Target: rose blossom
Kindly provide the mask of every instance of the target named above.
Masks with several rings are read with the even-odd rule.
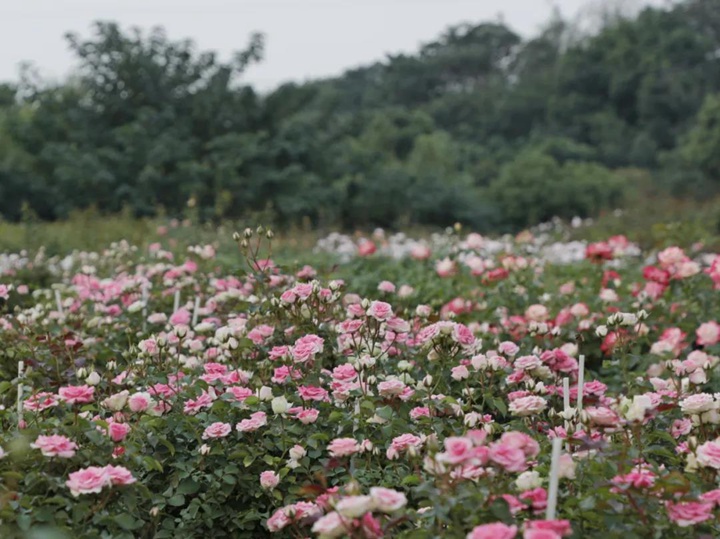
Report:
[[[720,325],[713,321],[709,321],[700,325],[696,331],[697,341],[697,345],[711,346],[720,342]]]
[[[312,532],[319,534],[320,537],[327,538],[333,538],[340,537],[346,534],[345,522],[339,514],[333,511],[333,512],[327,514],[316,521],[312,528]]]
[[[393,316],[391,305],[385,302],[379,301],[373,301],[367,311],[367,315],[372,317],[379,321],[386,321]]]
[[[294,362],[297,363],[304,363],[313,359],[317,354],[322,352],[324,348],[324,341],[321,337],[311,334],[299,338],[295,343],[290,352]]]
[[[548,403],[542,397],[530,395],[532,396],[523,397],[513,400],[509,406],[509,411],[521,417],[532,415],[543,411]]]
[[[351,518],[357,518],[368,512],[372,511],[375,507],[374,501],[372,497],[367,495],[360,495],[356,496],[347,496],[342,498],[335,506],[335,510],[344,517]]]
[[[275,488],[279,484],[280,480],[280,476],[276,472],[270,471],[265,471],[260,474],[260,483],[262,488],[269,490]]]
[[[543,530],[555,533],[558,537],[563,536],[568,536],[572,534],[571,526],[569,520],[534,520],[526,523],[526,530]]]
[[[328,400],[328,394],[327,390],[319,387],[311,386],[298,386],[298,392],[302,400],[323,401]]]
[[[236,429],[240,432],[252,432],[257,430],[261,427],[267,424],[266,414],[263,412],[254,412],[249,419],[245,419],[241,421],[236,425]]]
[[[400,395],[402,393],[406,386],[404,383],[398,380],[389,380],[378,383],[378,391],[380,396],[387,397],[392,397]]]
[[[370,490],[370,496],[372,497],[376,510],[385,513],[391,513],[400,509],[407,504],[407,499],[404,493],[399,492],[395,490],[381,487],[372,487]]]
[[[48,392],[40,392],[26,399],[23,404],[24,409],[30,411],[38,412],[58,405],[59,401],[56,394]]]
[[[112,485],[110,475],[104,467],[91,466],[69,474],[66,486],[70,489],[71,493],[75,498],[81,494],[96,493],[100,493],[103,487]]]
[[[720,469],[720,441],[716,440],[717,441],[708,441],[698,447],[696,451],[697,461],[701,466],[710,467],[716,469]]]
[[[348,456],[360,451],[360,445],[354,438],[336,438],[328,445],[327,449],[331,456],[338,457]]]
[[[698,414],[717,408],[717,404],[712,395],[705,393],[700,393],[698,394],[692,395],[680,401],[680,407],[684,414]]]
[[[214,422],[204,430],[202,437],[205,440],[211,438],[218,438],[225,437],[231,432],[232,428],[230,424],[221,422]]]
[[[499,465],[506,470],[512,472],[520,472],[527,469],[526,457],[522,449],[500,442],[495,442],[489,446],[489,457],[491,461]]]
[[[79,404],[88,403],[93,401],[95,388],[88,385],[83,385],[81,386],[69,386],[61,387],[58,392],[60,398],[69,404]]]
[[[713,512],[714,504],[709,502],[681,502],[675,503],[667,502],[666,507],[669,519],[680,527],[688,527],[705,521],[713,518]]]
[[[113,422],[108,425],[108,433],[111,439],[115,442],[120,442],[126,437],[130,430],[130,426],[126,423]]]
[[[32,448],[40,449],[43,455],[47,457],[51,457],[56,456],[62,458],[70,458],[75,455],[75,451],[78,447],[77,444],[66,437],[61,435],[52,435],[46,436],[40,435],[34,443],[30,444]]]
[[[131,411],[136,412],[141,412],[147,410],[151,405],[154,402],[149,393],[145,392],[138,392],[128,397],[128,405]]]
[[[319,410],[310,408],[308,409],[304,409],[298,413],[297,412],[296,418],[302,423],[306,425],[314,423],[317,419],[319,415]]]
[[[450,437],[445,439],[444,444],[446,451],[438,455],[438,460],[453,465],[461,463],[473,456],[472,450],[473,444],[470,439],[463,437]]]
[[[112,485],[128,485],[136,482],[136,479],[132,476],[131,472],[124,467],[119,466],[105,465],[105,471],[109,477]]]
[[[398,458],[400,452],[406,450],[412,454],[423,444],[423,439],[412,434],[407,433],[396,437],[392,440],[391,445],[386,452],[386,457],[392,460]]]
[[[481,525],[474,528],[466,537],[466,539],[514,539],[517,533],[517,526],[509,526],[503,523],[496,523]]]

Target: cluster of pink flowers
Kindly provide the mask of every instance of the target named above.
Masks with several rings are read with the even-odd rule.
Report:
[[[92,466],[70,473],[66,482],[66,486],[70,489],[71,494],[76,497],[82,494],[100,493],[103,488],[118,485],[129,485],[136,482],[130,471],[121,466],[116,466],[108,465],[103,467]]]

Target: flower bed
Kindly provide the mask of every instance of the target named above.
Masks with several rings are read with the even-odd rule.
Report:
[[[213,247],[193,247],[180,256],[155,243],[146,254],[121,243],[102,253],[76,253],[43,272],[43,258],[16,255],[0,277],[1,400],[0,533],[4,538],[53,533],[53,537],[396,537],[419,538],[699,537],[719,535],[720,422],[717,368],[720,337],[716,296],[720,281],[720,257],[668,248],[642,263],[624,237],[586,246],[586,260],[558,263],[532,256],[517,243],[489,253],[478,235],[448,240],[441,253],[426,247],[398,261],[370,251],[337,270],[303,265],[282,268],[267,257],[267,236],[249,230],[236,237],[248,271],[218,268]],[[32,280],[40,272],[51,286]]]

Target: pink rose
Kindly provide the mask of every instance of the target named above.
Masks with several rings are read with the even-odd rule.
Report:
[[[266,413],[262,412],[257,412],[252,414],[250,418],[241,421],[236,425],[236,429],[240,432],[253,432],[257,430],[261,427],[267,425]]]
[[[521,417],[532,415],[542,412],[547,405],[546,400],[538,396],[528,396],[513,400],[509,406],[509,411],[512,413]]]
[[[709,502],[683,502],[675,503],[667,502],[666,509],[670,520],[681,527],[688,527],[705,521],[713,518],[713,512],[714,504]]]
[[[404,451],[407,451],[413,454],[423,445],[423,439],[410,433],[407,433],[393,438],[390,446],[386,452],[386,457],[392,460],[398,458],[400,453]]]
[[[585,410],[591,422],[595,425],[605,427],[617,427],[620,421],[619,416],[612,409],[605,407],[587,407]]]
[[[324,401],[328,400],[328,394],[327,390],[319,387],[311,386],[298,386],[298,391],[303,401]]]
[[[463,324],[458,323],[453,325],[452,335],[453,339],[459,344],[465,346],[469,346],[475,344],[475,337],[471,330]]]
[[[31,448],[40,449],[43,455],[47,457],[51,457],[56,456],[62,458],[72,458],[75,454],[75,450],[79,447],[75,443],[65,436],[59,435],[44,436],[42,435],[37,438],[35,442],[31,444]]]
[[[465,365],[460,365],[452,368],[451,371],[451,376],[454,380],[458,381],[466,379],[469,377],[469,371]]]
[[[188,310],[184,308],[180,308],[178,311],[172,314],[169,320],[169,323],[174,326],[182,325],[186,325],[190,324],[192,316]]]
[[[358,255],[362,257],[369,256],[375,253],[377,249],[375,243],[369,240],[365,239],[359,243],[358,248]]]
[[[102,467],[91,466],[69,474],[66,486],[70,489],[72,496],[77,497],[81,494],[98,493],[106,486],[111,486],[111,480],[110,475],[106,469]]]
[[[333,512],[327,514],[316,521],[312,528],[312,532],[316,533],[323,537],[340,537],[346,534],[346,522],[338,513],[333,511]]]
[[[720,469],[720,442],[716,441],[709,441],[699,446],[696,451],[697,461],[701,466],[710,467],[716,469]]]
[[[453,276],[457,271],[457,267],[454,261],[446,257],[443,259],[436,262],[435,267],[438,276],[443,277],[443,278]]]
[[[321,337],[311,334],[299,338],[295,343],[290,352],[294,362],[299,363],[304,363],[315,358],[317,354],[322,352],[324,348],[324,341]]]
[[[381,487],[372,487],[370,490],[370,495],[374,503],[376,511],[377,510],[384,513],[392,513],[404,507],[407,503],[407,498],[404,494],[395,490]]]
[[[104,468],[106,473],[109,477],[112,485],[128,485],[136,482],[136,479],[132,476],[131,472],[124,467],[108,465]]]
[[[80,404],[92,402],[94,397],[94,387],[87,385],[83,385],[81,386],[69,386],[61,387],[58,392],[60,398],[69,404]]]
[[[139,392],[134,394],[128,398],[128,405],[131,411],[136,412],[141,412],[147,410],[150,406],[152,402],[152,399],[149,393],[145,392]]]
[[[396,290],[396,285],[389,281],[383,281],[379,283],[378,288],[379,291],[387,293],[394,293]]]
[[[516,355],[520,348],[514,343],[509,341],[505,341],[499,344],[498,351],[501,353],[512,357]]]
[[[385,321],[393,316],[392,309],[391,305],[385,302],[379,301],[373,301],[367,311],[367,315],[372,317],[379,321]]]
[[[378,383],[378,392],[380,396],[387,397],[394,397],[400,395],[404,390],[406,386],[404,383],[399,380],[389,380]]]
[[[108,426],[109,435],[114,442],[120,442],[126,437],[130,430],[130,426],[125,423],[112,422]]]
[[[713,321],[709,321],[700,325],[696,331],[698,345],[711,346],[720,342],[720,325]]]
[[[358,518],[362,516],[366,513],[371,512],[374,508],[374,502],[372,497],[367,495],[356,495],[352,496],[345,496],[334,506],[337,512],[344,517],[349,518]]]
[[[234,386],[226,389],[226,393],[230,393],[236,401],[240,401],[241,402],[245,400],[249,397],[255,395],[252,389],[240,386]]]
[[[274,512],[272,516],[268,519],[266,523],[267,527],[270,532],[276,532],[281,530],[291,523],[290,519],[285,512],[285,508],[280,508]]]
[[[517,533],[517,526],[509,526],[503,523],[499,523],[486,524],[475,527],[466,537],[466,539],[514,539]]]
[[[217,438],[225,437],[231,432],[232,428],[230,424],[221,422],[214,422],[203,431],[202,439]]]
[[[58,396],[53,393],[47,392],[40,392],[26,399],[23,404],[24,409],[27,410],[36,412],[44,410],[58,405],[59,401]]]
[[[506,443],[496,442],[489,446],[489,457],[491,461],[508,471],[513,472],[520,472],[526,470],[528,466],[526,462],[526,457],[522,449],[518,448]]]
[[[268,490],[275,488],[279,484],[280,480],[280,476],[276,472],[270,471],[265,471],[260,474],[260,483],[262,488]]]
[[[473,457],[473,443],[469,438],[463,437],[450,437],[445,439],[444,446],[446,451],[438,455],[438,460],[454,465],[459,464],[468,459]]]
[[[528,320],[538,322],[544,322],[548,320],[549,315],[547,307],[539,304],[534,304],[529,307],[525,312],[525,318]]]
[[[301,423],[306,424],[310,424],[314,423],[317,419],[319,415],[319,411],[315,409],[304,409],[297,413],[296,417]]]
[[[424,260],[428,259],[431,255],[431,250],[427,246],[420,244],[416,244],[411,250],[410,254],[413,259],[418,260]]]
[[[522,492],[519,496],[520,499],[526,503],[530,504],[532,508],[536,513],[544,510],[547,506],[547,491],[543,488],[540,487]]]
[[[569,520],[534,520],[526,523],[526,530],[547,530],[553,532],[559,536],[568,536],[572,534],[571,526]]]
[[[361,448],[357,440],[350,438],[336,438],[328,445],[327,450],[332,457],[342,457],[351,455],[359,452]]]

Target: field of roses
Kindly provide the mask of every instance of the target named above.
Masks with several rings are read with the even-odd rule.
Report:
[[[596,243],[549,247],[530,232],[500,241],[452,230],[429,241],[402,239],[402,249],[380,233],[368,238],[344,238],[342,252],[333,253],[337,238],[292,260],[275,247],[272,233],[260,227],[235,233],[232,252],[221,252],[217,244],[184,246],[161,236],[145,249],[118,242],[102,252],[76,252],[49,258],[43,252],[0,254],[0,538],[181,537],[552,539],[562,538],[720,537],[720,377],[717,373],[720,356],[720,257],[697,243],[644,252],[622,235]]]

